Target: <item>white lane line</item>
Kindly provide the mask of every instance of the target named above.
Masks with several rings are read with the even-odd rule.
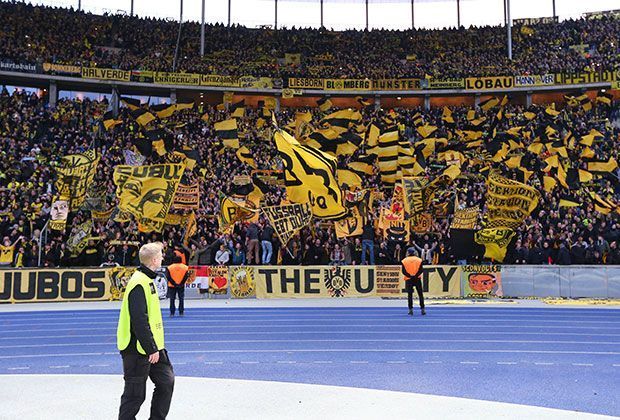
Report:
[[[361,352],[384,353],[491,353],[522,354],[567,354],[590,355],[620,355],[620,352],[570,351],[536,350],[485,349],[430,349],[426,348],[416,349],[386,349],[364,348],[351,348],[349,349],[234,349],[212,350],[179,350],[172,352],[175,354],[211,354],[264,353],[284,352],[289,353],[340,353]],[[34,354],[32,355],[24,354],[8,356],[0,356],[0,359],[8,359],[31,358],[54,357],[89,356],[104,356],[118,353],[109,353],[78,353],[48,354]]]
[[[498,365],[515,365],[518,363],[516,362],[497,362]]]
[[[31,368],[28,366],[23,366],[21,367],[9,367],[8,370],[27,370]]]
[[[320,364],[331,364],[334,362],[330,361],[314,361],[311,363]]]
[[[224,363],[221,361],[207,361],[203,363],[206,363],[204,364],[213,365],[221,365]]]
[[[535,362],[534,365],[547,366],[554,365],[554,363],[548,362]]]
[[[593,364],[587,363],[572,363],[573,366],[593,366]]]
[[[480,363],[476,361],[461,361],[460,364],[468,364],[477,365]]]
[[[296,361],[277,361],[278,364],[296,364]]]
[[[185,365],[188,363],[184,362],[175,362],[174,364],[175,366],[180,365]]]
[[[613,367],[620,367],[620,364],[612,364]]]
[[[244,364],[258,364],[261,362],[257,361],[242,361],[239,363]]]
[[[385,363],[392,364],[405,364],[408,362],[404,361],[388,361]]]
[[[425,364],[440,364],[444,362],[441,361],[424,361]]]
[[[196,331],[184,333],[175,331],[173,326],[172,331],[166,333],[166,337],[187,336],[212,336],[229,335],[233,336],[252,335],[275,335],[280,336],[289,334],[292,335],[333,334],[339,336],[345,334],[353,335],[394,334],[401,334],[418,336],[435,335],[463,335],[482,334],[486,336],[490,334],[495,335],[513,335],[520,336],[524,335],[537,336],[541,335],[546,336],[591,336],[614,337],[620,337],[620,334],[589,333],[551,332],[512,332],[500,331],[490,332],[486,329],[479,332],[465,331],[452,331],[448,332],[440,331],[414,331],[405,329],[401,331],[390,331],[387,333],[384,331],[333,331],[313,330],[282,332],[271,331],[251,332],[242,332],[238,331],[226,332],[206,332]],[[59,335],[31,336],[33,335],[17,337],[0,337],[0,340],[24,340],[57,339],[68,338],[72,339],[81,338],[106,337],[109,338],[113,332],[109,334]]]
[[[89,364],[89,367],[106,367],[110,366],[110,364]]]
[[[326,328],[345,327],[349,328],[353,327],[358,328],[379,328],[386,332],[390,332],[392,328],[405,327],[411,327],[411,323],[395,323],[391,322],[384,324],[353,324],[349,323],[339,324],[304,324],[274,325],[270,322],[257,325],[249,325],[247,322],[233,328],[240,328],[256,330],[269,329],[281,329],[307,327],[321,327]],[[526,329],[539,329],[543,328],[550,329],[589,330],[620,331],[620,327],[588,326],[579,326],[573,325],[561,326],[539,325],[521,325],[495,324],[492,326],[497,328]],[[443,324],[425,323],[421,324],[416,324],[416,328],[423,329],[435,329],[439,328],[450,329],[475,329],[480,327],[476,325],[460,324],[449,323]],[[81,331],[109,331],[112,335],[114,330],[107,327],[80,327],[76,328],[58,328],[30,329],[26,331],[40,332]],[[221,325],[208,325],[209,329],[221,330],[224,329],[230,331],[234,326]],[[174,330],[181,330],[186,329],[195,331],[197,327],[188,325],[186,326],[167,326]],[[24,328],[10,330],[2,330],[2,333],[8,333],[25,332]],[[204,327],[204,321],[199,324]],[[488,335],[493,332],[487,330]]]
[[[350,361],[351,364],[367,364],[370,362],[366,361]]]
[[[522,344],[552,344],[583,345],[606,345],[619,346],[620,342],[592,341],[575,341],[553,340],[499,340],[451,339],[343,339],[293,339],[228,340],[168,340],[168,344],[207,344],[258,343],[295,343],[300,342],[309,343],[354,342],[401,343],[415,342],[434,343],[494,343],[511,344],[515,343]],[[85,343],[64,343],[36,344],[22,344],[16,345],[0,346],[0,349],[6,349],[32,347],[40,348],[53,347],[97,346],[113,346],[113,343],[107,342],[87,342]]]
[[[240,325],[245,325],[252,326],[256,324],[261,325],[266,323],[284,326],[289,325],[305,325],[308,322],[328,321],[334,317],[297,319],[281,319],[275,317],[273,318],[250,318],[246,320],[237,320],[223,319],[218,321],[219,326]],[[449,321],[453,326],[455,322],[462,321],[468,323],[478,320],[488,320],[488,317],[473,318],[465,319],[454,319],[438,317],[433,317],[429,322],[442,321]],[[93,325],[95,322],[98,325],[117,325],[118,321],[100,321],[94,322],[72,322],[71,325]],[[548,325],[557,323],[575,325],[575,320],[558,320],[540,319],[535,322],[543,322]],[[613,324],[620,325],[620,321],[613,321],[597,320],[587,321],[579,319],[579,324]],[[383,320],[376,319],[378,322],[369,325],[383,326],[387,324],[392,325],[394,320],[402,317],[394,317]],[[68,321],[62,321],[58,322],[37,322],[35,326],[43,326],[66,325]],[[186,325],[203,325],[205,320],[184,320],[177,322]],[[522,323],[530,320],[512,319],[504,319],[499,316],[498,322],[507,322]],[[8,323],[7,327],[32,326],[32,322],[28,321],[23,323]],[[369,316],[359,318],[360,320],[367,321]],[[339,322],[347,319],[338,317]],[[216,321],[210,317],[209,320]],[[349,323],[346,325],[357,325]],[[355,318],[350,321],[355,321]],[[171,323],[166,324],[171,326]]]
[[[54,366],[49,366],[50,369],[57,369],[68,368],[71,366],[67,365],[56,365]]]

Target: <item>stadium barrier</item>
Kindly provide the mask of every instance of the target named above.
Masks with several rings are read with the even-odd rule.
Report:
[[[192,266],[190,278],[186,286],[186,299],[195,299],[207,297],[226,298],[346,298],[363,297],[404,298],[404,283],[400,266]],[[589,298],[620,298],[620,266],[533,266],[465,265],[459,266],[442,265],[425,267],[421,277],[426,298],[536,297]],[[24,269],[0,269],[0,303],[119,300],[135,267],[113,267],[108,268]],[[159,282],[164,281],[160,275]]]

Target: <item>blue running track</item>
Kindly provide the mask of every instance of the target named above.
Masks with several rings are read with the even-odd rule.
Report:
[[[406,309],[381,307],[333,308],[264,308],[188,309],[185,318],[165,318],[166,343],[177,375],[203,377],[265,380],[358,387],[462,397],[565,409],[620,416],[620,310],[596,308],[534,308],[462,306],[458,307],[430,306],[427,316],[406,316]],[[121,361],[115,346],[117,310],[0,313],[0,374],[122,374]]]

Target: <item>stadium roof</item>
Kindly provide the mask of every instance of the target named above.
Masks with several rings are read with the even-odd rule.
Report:
[[[409,29],[412,24],[412,1],[414,2],[413,19],[416,28],[433,28],[456,27],[459,17],[461,25],[468,27],[472,25],[504,25],[504,0],[277,0],[278,27],[319,27],[321,23],[321,3],[323,3],[323,26],[337,30],[366,28],[366,7],[368,7],[368,28]],[[95,0],[35,0],[30,3],[59,7],[81,8],[92,13],[130,14],[133,7],[133,13],[139,16],[179,20],[180,1],[160,0],[109,0],[102,2]],[[230,21],[247,27],[274,26],[275,0],[205,0],[205,22],[210,23],[228,23],[230,6]],[[511,18],[516,19],[553,16],[554,12],[560,19],[577,18],[588,12],[617,9],[619,0],[590,0],[586,1],[564,0],[511,0]],[[183,20],[200,22],[202,0],[183,0]]]

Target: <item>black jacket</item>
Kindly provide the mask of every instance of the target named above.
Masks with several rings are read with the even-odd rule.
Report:
[[[130,342],[127,348],[120,353],[128,354],[139,354],[136,347],[136,341],[139,340],[147,355],[149,355],[157,352],[157,348],[148,320],[146,298],[142,287],[134,287],[127,298],[129,306],[130,320],[130,327],[131,335]],[[157,273],[142,265],[137,269],[152,279],[155,279]]]

